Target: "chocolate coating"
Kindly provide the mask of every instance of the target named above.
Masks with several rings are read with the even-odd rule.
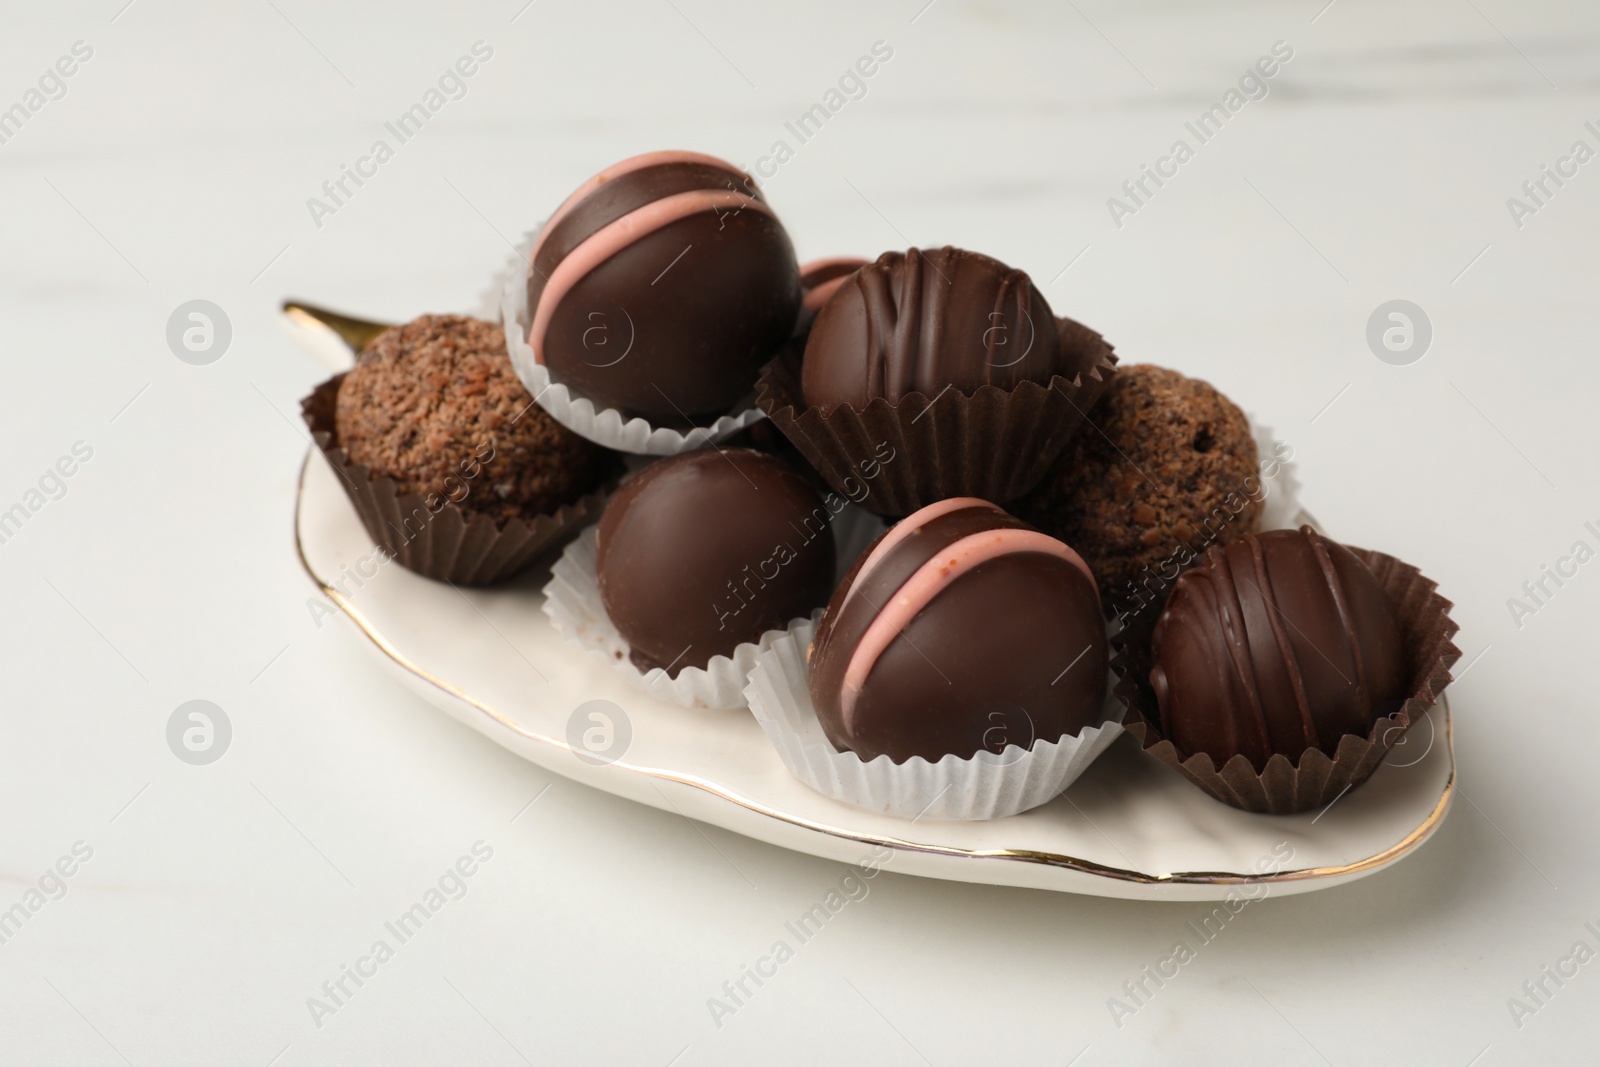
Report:
[[[869,760],[881,754],[898,763],[917,755],[932,762],[948,754],[967,759],[983,748],[998,753],[1013,743],[1028,749],[1036,739],[1053,741],[1101,721],[1107,670],[1107,643],[1094,583],[1072,551],[987,502],[960,498],[931,505],[892,528],[863,554],[834,593],[810,650],[810,690],[819,720],[832,744]],[[852,700],[852,677],[860,682]]]
[[[1203,564],[1181,575],[1153,633],[1151,682],[1159,706],[1162,731],[1184,757],[1205,752],[1218,766],[1242,753],[1260,772],[1273,754],[1280,753],[1294,763],[1311,747],[1333,755],[1343,734],[1367,735],[1374,721],[1397,710],[1406,696],[1408,672],[1404,644],[1394,608],[1369,568],[1349,550],[1306,527],[1245,536],[1227,547],[1208,550]]]
[[[887,253],[851,274],[824,304],[812,326],[802,363],[801,388],[805,403],[828,412],[843,404],[860,409],[879,396],[895,404],[913,391],[932,399],[948,386],[970,395],[986,384],[1008,390],[1027,380],[1047,385],[1054,375],[1076,376],[1085,354],[1062,344],[1049,304],[1024,273],[982,254],[948,247]]]
[[[712,157],[675,153],[653,153],[623,162],[587,182],[551,218],[535,243],[528,283],[531,348],[555,378],[600,407],[612,407],[662,424],[683,425],[720,416],[751,390],[759,368],[790,335],[801,303],[799,270],[788,235],[748,175]]]
[[[746,449],[707,449],[660,460],[623,485],[610,501],[599,524],[596,567],[603,604],[614,625],[631,646],[633,662],[643,670],[664,666],[675,676],[684,666],[704,667],[714,655],[730,655],[740,643],[757,641],[765,631],[784,627],[822,605],[831,591],[836,563],[830,511],[806,479],[777,457]]]
[[[1146,364],[1121,367],[1100,403],[1086,414],[1090,424],[1078,432],[1036,488],[1015,505],[1018,514],[1048,533],[1071,543],[1094,569],[1107,608],[1124,616],[1163,604],[1173,582],[1210,544],[1225,545],[1256,529],[1265,497],[1255,442],[1245,415],[1210,384],[1161,367]]]
[[[454,315],[427,315],[387,330],[374,339],[340,385],[335,416],[336,439],[352,461],[396,482],[400,493],[437,494],[467,508],[504,518],[531,517],[551,512],[593,490],[612,470],[611,453],[560,425],[535,403],[511,367],[500,325]]]

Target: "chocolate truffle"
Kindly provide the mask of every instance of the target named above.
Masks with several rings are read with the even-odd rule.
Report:
[[[623,485],[610,501],[599,524],[596,565],[602,601],[610,619],[631,648],[633,662],[643,671],[661,666],[674,676],[686,666],[704,668],[714,655],[730,655],[740,643],[755,642],[768,630],[780,629],[824,604],[834,583],[835,553],[830,511],[807,481],[789,465],[770,455],[747,449],[707,449],[660,460]]]
[[[1154,365],[1122,366],[1098,406],[1088,412],[1087,421],[1035,489],[1015,505],[1017,513],[1041,529],[1074,545],[1095,572],[1106,607],[1124,617],[1148,607],[1157,611],[1181,570],[1193,563],[1209,545],[1227,545],[1257,527],[1266,492],[1250,427],[1242,411],[1209,384]]]
[[[810,650],[810,692],[823,730],[834,745],[869,760],[884,754],[897,764],[917,755],[933,763],[948,754],[967,759],[983,748],[999,754],[1010,744],[1030,748],[1036,739],[1054,741],[1101,722],[1109,654],[1094,579],[1074,550],[977,498],[950,498],[927,506],[891,528],[862,555],[834,593]]]
[[[1055,375],[1076,376],[1086,355],[1080,348],[1063,345],[1049,303],[1032,285],[1027,274],[982,254],[949,248],[886,253],[845,277],[818,312],[804,352],[800,386],[806,404],[828,412],[843,404],[860,409],[879,396],[895,404],[912,392],[933,399],[949,386],[969,396],[986,384],[1009,390],[1025,380],[1048,385]]]
[[[719,159],[687,152],[655,152],[626,160],[589,179],[557,209],[535,240],[528,277],[529,346],[555,379],[602,408],[614,408],[664,424],[682,425],[718,417],[751,391],[759,368],[790,335],[801,301],[798,265],[788,235],[749,176]]]
[[[1369,567],[1347,549],[1305,527],[1244,536],[1225,548],[1208,549],[1203,563],[1180,576],[1153,633],[1150,680],[1160,711],[1161,730],[1184,758],[1203,752],[1218,766],[1240,753],[1261,773],[1271,755],[1282,754],[1295,764],[1312,747],[1332,756],[1345,733],[1366,736],[1375,720],[1398,710],[1407,694],[1408,664],[1395,610]]]
[[[454,315],[427,315],[387,330],[374,339],[339,387],[335,418],[337,441],[354,463],[368,467],[375,476],[395,479],[399,492],[446,498],[466,508],[505,518],[545,515],[593,490],[615,468],[611,453],[564,428],[536,405],[510,366],[500,325]]]

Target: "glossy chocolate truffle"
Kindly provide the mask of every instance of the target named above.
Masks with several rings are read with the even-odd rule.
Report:
[[[1036,488],[1014,506],[1019,516],[1075,546],[1095,572],[1107,609],[1125,617],[1145,610],[1158,611],[1180,572],[1195,562],[1209,545],[1226,545],[1257,528],[1266,492],[1251,429],[1241,410],[1209,384],[1161,367],[1146,364],[1121,367],[1103,398]],[[1276,471],[1278,460],[1272,457],[1269,470]]]
[[[716,158],[685,152],[656,152],[625,160],[588,180],[557,209],[535,240],[528,277],[529,345],[554,378],[600,406],[676,426],[717,417],[750,392],[760,367],[791,334],[801,302],[799,271],[788,235],[749,175]]]
[[[335,416],[337,442],[352,461],[396,482],[399,492],[448,499],[464,507],[506,518],[547,514],[593,490],[613,469],[610,452],[563,427],[535,403],[511,367],[500,325],[454,315],[426,315],[377,336],[340,385]]]
[[[1076,376],[1086,355],[1076,347],[1063,345],[1049,304],[1024,273],[982,254],[948,247],[887,254],[846,276],[819,311],[807,342],[801,369],[801,390],[806,404],[828,412],[843,404],[859,409],[880,396],[895,404],[912,392],[932,399],[949,386],[969,395],[988,384],[1007,390],[1026,380],[1048,385],[1054,375]]]
[[[810,650],[810,689],[817,715],[830,742],[867,760],[883,754],[898,764],[916,755],[933,762],[948,754],[968,759],[982,748],[999,754],[1012,744],[1029,749],[1035,740],[1054,741],[1100,722],[1107,674],[1107,643],[1093,577],[1074,551],[987,502],[973,498],[952,498],[929,505],[892,527],[859,559],[833,595]]]
[[[661,666],[674,676],[685,666],[704,667],[714,655],[730,655],[740,643],[757,641],[767,630],[780,629],[824,604],[834,583],[835,553],[830,511],[809,483],[789,465],[770,455],[747,449],[707,449],[660,460],[624,484],[608,504],[599,526],[596,565],[603,604],[611,620],[631,648],[634,663],[644,671]]]
[[[1343,546],[1324,539],[1309,527],[1246,536],[1225,548],[1210,548],[1202,564],[1181,575],[1154,629],[1150,681],[1159,705],[1161,730],[1183,757],[1205,752],[1219,767],[1237,753],[1247,757],[1259,773],[1274,753],[1296,762],[1312,747],[1332,756],[1345,733],[1366,736],[1375,720],[1398,710],[1407,694],[1408,664],[1395,610],[1369,567]]]

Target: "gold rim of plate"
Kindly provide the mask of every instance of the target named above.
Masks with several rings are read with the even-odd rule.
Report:
[[[1453,744],[1453,725],[1445,696],[1438,705],[1445,711],[1446,750],[1451,766],[1442,793],[1427,817],[1399,841],[1380,852],[1345,865],[1306,868],[1263,874],[1205,871],[1152,875],[1056,853],[1008,849],[974,850],[859,832],[807,819],[769,807],[728,790],[706,779],[665,769],[631,764],[622,759],[609,763],[608,768],[693,787],[752,812],[797,827],[845,840],[955,858],[1015,861],[1064,868],[1113,880],[1150,885],[1177,884],[1225,885],[1292,882],[1342,877],[1385,866],[1417,848],[1442,822],[1453,800],[1457,772]],[[300,538],[300,518],[307,468],[317,450],[309,448],[297,479],[295,509],[295,548],[300,564],[311,581],[333,602],[386,657],[419,679],[475,709],[521,737],[571,753],[566,740],[532,732],[484,702],[426,671],[395,648],[351,602],[313,570]]]

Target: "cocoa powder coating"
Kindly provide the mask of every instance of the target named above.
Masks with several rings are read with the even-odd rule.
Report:
[[[1106,609],[1122,612],[1163,599],[1180,569],[1196,561],[1210,545],[1224,546],[1255,530],[1263,507],[1256,446],[1247,419],[1237,407],[1211,385],[1158,366],[1145,364],[1121,367],[1100,403],[1086,414],[1088,425],[1079,431],[1036,489],[1012,509],[1021,517],[1075,549],[1095,572]]]
[[[512,370],[500,325],[463,316],[426,315],[378,335],[339,388],[336,416],[338,444],[348,451],[351,461],[397,481],[400,493],[442,494],[463,507],[502,518],[531,517],[548,513],[594,489],[609,471],[607,451],[565,428],[539,407]]]

